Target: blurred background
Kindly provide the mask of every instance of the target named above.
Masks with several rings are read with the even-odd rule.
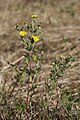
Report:
[[[42,40],[43,38],[43,43],[41,42],[38,44],[40,49],[43,50],[44,50],[44,63],[46,67],[49,62],[50,65],[50,60],[55,56],[62,55],[60,54],[67,55],[67,51],[68,52],[76,58],[76,60],[72,66],[68,71],[66,74],[65,79],[79,82],[80,80],[80,0],[0,0],[0,69],[7,65],[7,62],[13,62],[19,58],[23,53],[23,47],[20,41],[17,33],[15,29],[15,26],[18,22],[18,24],[22,25],[24,21],[28,21],[27,22],[31,20],[31,15],[33,14],[37,14],[38,16],[39,21],[41,21],[44,31],[41,37]],[[45,70],[44,68],[44,72],[48,72],[48,70],[47,66]]]

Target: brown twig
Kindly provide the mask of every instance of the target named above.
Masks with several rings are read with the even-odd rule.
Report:
[[[21,57],[12,63],[10,64],[14,65],[21,61],[24,57],[23,55],[22,57]],[[3,72],[11,67],[11,65],[8,65],[4,67],[0,72],[0,73],[4,73]]]

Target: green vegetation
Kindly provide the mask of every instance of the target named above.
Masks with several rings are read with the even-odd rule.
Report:
[[[24,22],[25,23],[21,26],[17,25],[15,27],[24,46],[24,48],[23,61],[19,64],[18,65],[14,64],[10,64],[10,65],[15,71],[13,79],[12,77],[12,82],[10,83],[10,87],[7,89],[5,85],[5,81],[4,83],[1,90],[0,91],[0,113],[1,111],[0,118],[2,120],[79,120],[80,118],[80,89],[79,85],[77,85],[75,90],[69,88],[69,85],[64,84],[63,81],[63,77],[66,70],[66,69],[70,67],[72,63],[75,59],[72,55],[68,55],[66,56],[60,55],[58,58],[54,57],[51,66],[49,74],[46,78],[44,78],[40,89],[39,82],[41,82],[38,77],[40,73],[43,66],[43,61],[42,56],[43,58],[44,53],[43,51],[39,51],[37,44],[40,40],[40,34],[43,30],[40,23],[39,23],[37,19],[37,15],[32,15],[32,19],[33,20],[28,23]]]

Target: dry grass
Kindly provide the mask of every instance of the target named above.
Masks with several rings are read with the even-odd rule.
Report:
[[[43,44],[41,41],[38,45],[40,50],[44,50],[44,63],[43,68],[38,79],[42,79],[42,80],[49,74],[50,62],[54,56],[59,56],[60,54],[67,55],[67,49],[70,54],[72,54],[76,59],[76,61],[74,63],[66,72],[63,83],[70,84],[72,87],[72,83],[76,85],[76,84],[80,83],[80,26],[79,28],[80,22],[80,4],[79,0],[66,0],[68,1],[62,0],[29,0],[31,1],[27,0],[0,0],[0,46],[0,69],[1,71],[5,69],[7,65],[7,70],[2,73],[0,73],[0,83],[5,83],[2,81],[7,81],[7,85],[11,79],[12,72],[7,63],[8,62],[14,63],[19,59],[20,59],[24,51],[21,43],[18,39],[17,33],[16,33],[14,28],[16,23],[22,24],[25,20],[29,21],[30,20],[30,16],[35,13],[38,14],[39,18],[42,22],[42,25],[44,29],[44,33],[42,34]],[[63,37],[67,40],[65,45],[63,38]],[[5,76],[6,74],[6,78]]]

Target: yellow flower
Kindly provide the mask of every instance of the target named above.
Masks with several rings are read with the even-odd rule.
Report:
[[[33,18],[37,18],[37,15],[32,15],[31,17]]]
[[[24,37],[25,34],[26,36],[27,32],[23,30],[19,32],[19,35],[23,37]]]
[[[35,42],[39,41],[39,38],[37,36],[33,35],[32,37],[34,41]]]

